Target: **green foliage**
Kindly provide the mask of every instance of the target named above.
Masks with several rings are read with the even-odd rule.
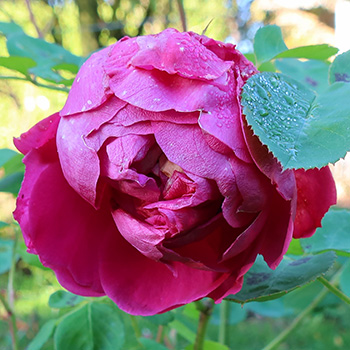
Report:
[[[281,28],[272,24],[271,26],[266,26],[259,29],[256,34],[254,40],[254,50],[258,67],[262,63],[269,61],[282,52],[289,50],[283,40]]]
[[[264,301],[278,298],[295,289],[305,284],[314,280],[322,274],[328,271],[336,259],[336,255],[332,252],[328,252],[319,255],[302,257],[295,259],[286,256],[275,270],[271,270],[264,262],[260,255],[255,263],[245,276],[245,281],[242,290],[238,293],[234,295],[228,295],[225,299],[241,303],[252,301]]]
[[[57,291],[51,295],[48,302],[50,307],[55,308],[61,308],[72,307],[81,303],[84,299],[83,297],[76,295],[66,291],[60,290],[61,291]]]
[[[350,210],[344,209],[331,209],[325,216],[322,221],[322,227],[317,229],[316,234],[309,238],[301,240],[301,244],[305,252],[316,254],[323,251],[332,250],[341,255],[350,256]]]
[[[69,349],[80,350],[115,350],[122,349],[124,341],[124,326],[116,312],[112,308],[107,305],[92,302],[87,304],[67,315],[62,319],[58,325],[54,335],[55,346],[56,350],[65,350]]]
[[[32,340],[29,344],[27,350],[40,350],[44,345],[50,338],[52,335],[54,331],[56,326],[57,320],[52,319],[48,321],[42,326],[40,330],[37,334]]]
[[[7,37],[7,46],[9,57],[0,57],[0,66],[19,72],[27,79],[35,82],[38,77],[51,83],[62,84],[68,86],[72,84],[74,76],[70,79],[65,78],[66,73],[61,74],[60,71],[72,73],[76,73],[85,59],[74,55],[57,44],[50,43],[42,39],[29,36],[25,34],[19,26],[12,22],[0,22],[0,31]]]
[[[12,255],[13,247],[14,245],[12,240],[6,240],[0,239],[0,274],[2,274],[6,272],[10,269],[12,260]]]
[[[297,81],[285,75],[274,73],[265,72],[252,76],[243,88],[242,103],[248,124],[252,126],[254,132],[276,157],[281,163],[284,168],[302,168],[306,169],[325,166],[329,163],[333,163],[343,157],[350,148],[350,110],[345,102],[350,94],[350,84],[342,83],[335,83],[322,93],[318,95],[313,91]]]
[[[329,79],[330,83],[341,82],[343,82],[350,83],[350,51],[348,51],[336,57],[332,64],[330,68],[329,75]]]
[[[346,84],[349,73],[349,53],[339,55],[332,64],[327,60],[338,51],[327,45],[319,45],[288,49],[283,40],[281,30],[275,26],[267,26],[258,31],[254,44],[254,56],[249,58],[258,64],[260,70],[274,72],[259,74],[249,80],[242,97],[248,121],[252,126],[254,131],[279,159],[284,167],[309,167],[322,166],[344,155],[350,144],[347,99],[350,93],[350,84]],[[339,284],[341,290],[346,294],[350,294],[349,235],[349,212],[345,210],[333,210],[323,219],[323,226],[312,238],[292,241],[288,254],[275,271],[269,269],[260,257],[245,277],[245,282],[241,293],[227,297],[237,303],[230,303],[226,322],[231,330],[226,345],[217,341],[218,328],[223,327],[222,316],[223,305],[215,305],[204,347],[209,350],[226,350],[230,348],[259,348],[276,334],[270,327],[281,327],[281,322],[273,323],[265,318],[260,322],[248,316],[254,314],[270,317],[285,317],[297,314],[310,304],[323,288],[321,284],[309,283],[328,271],[336,259],[334,252],[345,256],[335,262],[335,270],[342,271]],[[19,307],[20,320],[29,324],[28,339],[21,330],[21,349],[36,350],[64,350],[70,349],[133,350],[149,349],[164,350],[168,348],[193,350],[199,319],[203,314],[192,304],[163,314],[150,317],[130,317],[105,298],[92,300],[59,290],[50,295],[45,313],[35,307],[35,313],[27,315]],[[0,23],[0,31],[6,36],[9,57],[0,57],[0,65],[14,72],[15,76],[36,83],[38,78],[60,88],[69,86],[83,60],[58,46],[26,35],[14,22]],[[17,274],[30,285],[31,291],[18,293],[18,303],[28,304],[33,296],[41,293],[42,283],[33,286],[33,271],[37,270],[42,277],[48,273],[35,255],[28,254],[22,240],[18,242],[14,236],[0,240],[0,284],[2,296],[11,280],[10,275]],[[0,190],[17,194],[23,175],[22,156],[11,150],[0,150],[0,169],[3,176],[0,180]],[[7,323],[0,320],[0,347],[10,348]],[[327,319],[322,317],[322,323],[305,324],[305,330],[319,329],[326,324],[336,332],[340,329]],[[339,300],[333,296],[318,305],[321,310],[339,304]],[[40,330],[34,335],[33,320],[40,317]],[[291,339],[290,348],[303,349],[296,339]],[[12,255],[19,259],[17,265],[11,269]],[[8,231],[12,226],[0,221],[0,227]],[[332,340],[327,340],[325,349],[332,348]],[[319,316],[316,312],[310,319],[315,323]],[[316,344],[312,339],[306,349]],[[303,339],[308,340],[309,334],[305,333]],[[247,303],[243,309],[238,303]],[[275,74],[276,69],[284,74]],[[99,7],[110,5],[100,3]],[[129,6],[126,1],[123,6]]]
[[[0,192],[8,192],[17,195],[21,185],[23,179],[24,171],[24,166],[22,162],[23,156],[17,152],[7,149],[0,149],[0,169],[3,168],[4,176],[0,177]]]
[[[338,52],[338,49],[325,44],[317,45],[311,45],[288,49],[283,39],[281,28],[275,25],[268,25],[259,29],[256,34],[254,40],[254,51],[258,68],[263,63],[279,58],[299,58],[310,59],[325,60],[334,55]]]

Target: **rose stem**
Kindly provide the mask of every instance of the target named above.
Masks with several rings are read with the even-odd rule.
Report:
[[[161,325],[159,325],[157,332],[156,338],[156,342],[161,343],[162,341],[163,335],[163,331],[164,327]]]
[[[326,279],[322,276],[321,275],[318,279],[318,281],[324,285],[328,290],[341,299],[341,300],[350,305],[350,298],[347,296],[332,284]]]
[[[307,308],[296,317],[292,323],[282,332],[266,346],[261,350],[273,350],[287,338],[301,322],[301,321],[307,317],[311,312],[325,297],[329,292],[328,288],[323,288],[321,291]],[[332,284],[337,284],[341,275],[343,271],[344,267],[340,269],[333,277],[331,281]]]
[[[139,338],[143,335],[142,334],[138,324],[136,316],[130,315],[129,315],[136,337]]]
[[[226,344],[226,340],[228,323],[229,309],[230,305],[228,301],[227,300],[223,300],[220,306],[220,326],[219,330],[218,339],[219,343],[224,344]]]
[[[183,31],[186,32],[187,30],[186,16],[184,8],[183,0],[177,0],[181,20],[182,26]]]
[[[212,300],[206,300],[202,302],[200,301],[196,301],[196,305],[200,312],[200,314],[197,333],[194,345],[193,350],[203,350],[204,346],[205,336],[207,328],[208,322],[212,313],[213,308],[214,304]]]

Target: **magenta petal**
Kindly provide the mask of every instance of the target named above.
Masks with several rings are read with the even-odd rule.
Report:
[[[16,147],[21,153],[26,154],[31,150],[39,148],[47,143],[51,139],[55,138],[58,124],[60,120],[59,114],[56,113],[44,119],[35,125],[28,131],[20,135],[20,137],[14,139],[14,143]]]
[[[86,144],[85,137],[98,128],[104,123],[111,119],[119,110],[125,106],[124,102],[112,96],[103,106],[92,111],[73,116],[62,117],[57,131],[57,147],[63,173],[69,184],[86,200],[94,206],[98,207],[100,198],[96,195],[96,189],[100,173],[100,166],[97,151],[90,147]]]
[[[294,225],[294,238],[303,238],[312,236],[317,228],[321,226],[321,221],[324,215],[328,210],[330,206],[336,203],[336,191],[334,181],[328,166],[320,169],[311,169],[306,171],[302,169],[294,170],[298,192],[297,209]]]
[[[121,235],[134,247],[147,257],[157,261],[161,259],[163,255],[157,248],[157,245],[163,241],[165,235],[164,231],[159,230],[148,224],[140,221],[134,218],[122,210],[119,209],[112,212],[113,217]]]
[[[264,259],[271,269],[275,269],[282,260],[284,255],[287,251],[293,235],[293,224],[296,207],[296,200],[288,201],[284,200],[277,191],[271,195],[270,202],[271,211],[260,234],[264,239],[259,253],[263,255]]]
[[[227,276],[222,274],[194,269],[180,263],[174,262],[170,269],[166,264],[147,258],[125,241],[121,236],[115,235],[111,235],[109,238],[104,240],[104,256],[100,264],[100,274],[103,287],[107,295],[123,310],[131,314],[147,316],[166,311],[191,302],[207,296],[211,291],[215,289],[225,280]]]
[[[108,77],[103,68],[103,64],[106,60],[109,52],[112,48],[105,48],[91,55],[91,56],[83,65],[80,69],[74,81],[65,105],[59,114],[62,116],[66,116],[91,110],[103,104],[112,93],[108,86]]]
[[[247,145],[250,153],[255,163],[260,171],[269,178],[272,184],[276,185],[276,189],[285,200],[290,200],[295,197],[296,193],[296,187],[294,174],[292,170],[288,169],[283,171],[282,167],[276,158],[274,158],[273,154],[269,152],[266,146],[261,143],[257,136],[253,135],[252,130],[247,125],[246,121],[244,121],[243,130]]]
[[[169,74],[177,74],[181,76],[196,79],[212,80],[218,78],[226,72],[231,66],[233,62],[226,62],[217,57],[213,52],[209,50],[188,33],[181,33],[174,29],[170,28],[156,35],[142,36],[136,39],[139,49],[135,56],[131,59],[130,64],[136,67],[149,70],[154,69],[165,71]]]
[[[35,150],[29,153],[25,160],[27,165],[24,181],[18,199],[17,208],[14,214],[21,226],[29,251],[38,254],[44,265],[53,269],[62,285],[69,290],[75,293],[92,296],[104,295],[104,293],[99,281],[98,262],[100,258],[100,248],[101,236],[111,232],[111,234],[118,234],[112,218],[107,208],[97,211],[80,197],[67,183],[62,174],[55,149],[52,145],[46,144],[45,149]],[[43,160],[41,154],[48,151],[49,146],[52,150],[50,163],[47,159]]]

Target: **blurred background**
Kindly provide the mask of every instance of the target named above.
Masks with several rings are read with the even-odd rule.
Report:
[[[342,52],[350,49],[350,1],[342,0],[154,0],[0,0],[0,22],[13,21],[22,27],[27,34],[62,46],[77,56],[85,57],[95,50],[113,43],[124,36],[155,34],[168,27],[183,29],[181,14],[179,4],[183,3],[187,24],[187,29],[201,34],[207,28],[206,35],[215,39],[236,44],[243,53],[252,52],[254,35],[261,26],[268,24],[276,24],[282,28],[283,36],[288,47],[325,43],[338,47]],[[67,96],[66,92],[46,89],[18,80],[13,72],[0,67],[0,148],[14,149],[12,139],[28,129],[38,121],[62,108]],[[58,286],[51,271],[30,269],[23,265],[22,270],[23,276],[28,275],[30,279],[21,278],[18,283],[21,287],[18,291],[21,295],[19,308],[24,318],[32,318],[29,323],[23,322],[23,332],[32,336],[39,330],[39,320],[51,311],[46,308],[47,298]],[[350,320],[343,315],[344,309],[336,311],[330,308],[327,314],[316,314],[297,334],[305,340],[305,348],[293,340],[280,349],[347,349],[346,330],[350,327]],[[340,161],[332,168],[336,181],[340,206],[350,207],[350,159]],[[251,320],[252,324],[259,326],[255,334],[249,334],[242,323],[234,334],[241,334],[243,344],[245,336],[259,340],[272,338],[275,329],[283,330],[285,320],[281,319],[277,322],[260,323],[259,317]],[[0,221],[10,222],[15,203],[14,195],[1,192],[0,197]],[[0,56],[7,56],[6,41],[5,37],[0,35]],[[40,291],[32,289],[33,284],[44,286]],[[0,329],[2,325],[1,318],[5,317],[0,306]],[[311,338],[310,346],[306,337]],[[28,329],[28,323],[34,328]],[[328,317],[326,324],[324,317]]]

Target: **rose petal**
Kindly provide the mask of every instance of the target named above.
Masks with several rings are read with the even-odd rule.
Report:
[[[294,172],[298,191],[297,210],[294,225],[294,238],[305,238],[313,235],[317,227],[321,227],[321,221],[324,215],[328,210],[331,205],[336,204],[336,191],[334,181],[328,166],[320,169],[310,169],[306,171],[302,169],[295,170]]]
[[[14,143],[17,148],[21,153],[26,154],[31,150],[39,148],[46,144],[50,139],[55,138],[58,124],[60,120],[59,114],[56,113],[44,119],[35,125],[28,131],[20,135],[20,137],[14,139]]]
[[[111,119],[119,110],[125,106],[124,102],[112,96],[108,101],[100,107],[92,111],[69,117],[65,117],[61,118],[57,133],[57,148],[63,172],[66,179],[71,186],[87,201],[97,208],[102,194],[97,195],[96,190],[100,173],[100,168],[99,159],[96,151],[87,145],[84,137],[100,127],[104,123]]]
[[[131,60],[130,64],[136,67],[149,70],[154,69],[162,70],[170,74],[177,74],[181,76],[196,79],[214,80],[218,78],[226,72],[230,67],[232,63],[222,61],[212,52],[208,50],[195,38],[188,33],[181,33],[171,27],[156,35],[142,36],[135,39],[140,49]]]
[[[123,310],[131,314],[147,316],[166,311],[205,297],[213,290],[219,286],[227,277],[225,274],[221,274],[194,269],[180,263],[174,262],[170,269],[166,264],[147,258],[135,249],[118,235],[114,235],[104,240],[104,254],[103,258],[100,262],[100,274],[103,287],[107,295]]]
[[[80,197],[68,184],[62,174],[53,140],[40,149],[32,151],[25,157],[27,166],[23,186],[18,198],[17,208],[14,214],[21,226],[29,251],[38,254],[44,265],[51,268],[55,271],[60,282],[64,287],[73,292],[82,295],[95,296],[104,295],[103,290],[99,282],[98,269],[100,238],[96,233],[104,234],[110,230],[114,234],[118,234],[111,216],[106,208],[97,211]],[[42,157],[42,153],[51,153],[50,162]]]
[[[103,104],[112,93],[109,88],[108,83],[108,77],[103,69],[103,62],[105,62],[111,49],[110,47],[101,50],[91,55],[87,61],[82,66],[76,76],[66,102],[60,113],[61,116],[66,116],[91,110]]]

